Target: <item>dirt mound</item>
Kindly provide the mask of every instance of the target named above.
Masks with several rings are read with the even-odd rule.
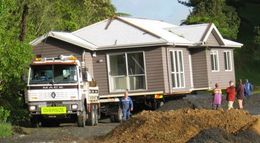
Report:
[[[249,137],[248,132],[256,122],[257,118],[250,115],[249,113],[242,110],[233,110],[227,111],[199,109],[201,110],[183,109],[179,109],[181,110],[161,112],[161,111],[154,112],[150,111],[144,111],[138,114],[128,121],[119,126],[102,139],[102,141],[109,142],[174,142],[178,143],[189,142],[239,142],[236,136],[245,136]],[[259,139],[259,135],[254,132],[256,137],[256,139]]]

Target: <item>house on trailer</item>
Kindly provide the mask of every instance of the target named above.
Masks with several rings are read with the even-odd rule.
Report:
[[[230,80],[235,80],[234,54],[233,50],[242,46],[242,44],[229,40],[223,38],[214,24],[201,24],[178,26],[165,22],[154,20],[124,17],[116,17],[111,19],[107,19],[91,25],[70,33],[66,32],[50,32],[38,38],[31,42],[34,47],[33,51],[36,55],[40,54],[44,57],[54,57],[58,55],[74,55],[84,63],[88,71],[97,82],[100,90],[100,97],[120,96],[125,89],[129,89],[130,95],[172,94],[187,93],[196,90],[206,90],[214,88],[214,83],[219,83],[221,88],[227,87]]]

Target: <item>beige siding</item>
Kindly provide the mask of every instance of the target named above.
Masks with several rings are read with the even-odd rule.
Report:
[[[149,47],[145,48],[125,49],[117,50],[101,51],[97,51],[97,56],[93,58],[94,74],[94,76],[97,81],[100,91],[100,95],[105,95],[113,93],[114,92],[109,92],[109,86],[107,62],[107,54],[116,53],[130,52],[139,51],[144,51],[145,60],[146,72],[147,84],[147,88],[148,89],[143,92],[152,91],[164,91],[164,83],[162,61],[162,51],[161,47]],[[98,62],[99,60],[103,60],[103,62]]]
[[[213,30],[208,37],[208,38],[205,43],[206,45],[213,46],[219,46],[221,42],[220,41],[220,40],[217,35],[217,33]]]
[[[162,52],[161,48],[153,48],[145,51],[146,68],[147,76],[147,80],[148,90],[151,91],[164,91],[164,82],[163,69]]]
[[[169,83],[171,92],[185,91],[189,91],[191,88],[191,83],[190,70],[189,55],[190,54],[186,47],[181,48],[177,47],[168,47],[167,51],[168,51],[167,57],[168,63],[169,79]],[[184,71],[184,76],[185,88],[176,89],[172,89],[172,81],[171,66],[172,66],[170,52],[172,50],[181,50],[183,51],[183,55]]]
[[[208,76],[207,70],[208,72],[207,64],[207,60],[205,48],[193,48],[195,49],[190,49],[192,62],[193,80],[194,88],[207,88],[208,86]]]
[[[208,70],[209,87],[214,88],[215,83],[219,83],[220,87],[222,88],[226,88],[228,86],[228,82],[231,80],[235,81],[234,63],[233,56],[233,49],[214,48],[207,50],[207,63],[208,67],[207,72]],[[210,50],[214,50],[218,51],[219,67],[219,71],[215,72],[214,73],[211,69],[211,67]],[[232,70],[230,71],[225,71],[224,62],[224,51],[227,51],[225,50],[231,51],[232,66]]]
[[[63,41],[52,38],[47,38],[44,42],[39,44],[33,48],[33,53],[36,55],[41,54],[42,57],[56,57],[62,54],[63,55],[72,55],[76,56],[79,60],[83,60],[82,59],[83,48],[79,47]]]
[[[95,80],[96,80],[99,87],[99,91],[100,95],[108,94],[109,92],[108,76],[107,69],[107,64],[106,66],[107,61],[106,56],[106,52],[102,51],[96,53],[96,57],[93,57],[93,67]],[[103,62],[100,62],[101,61]]]

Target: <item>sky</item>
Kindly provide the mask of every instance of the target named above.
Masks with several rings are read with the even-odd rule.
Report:
[[[116,7],[117,11],[118,12],[122,12],[127,13],[134,17],[151,19],[160,20],[172,23],[176,25],[180,24],[182,20],[186,19],[186,18],[190,12],[189,8],[177,2],[177,0],[112,0],[112,4]]]

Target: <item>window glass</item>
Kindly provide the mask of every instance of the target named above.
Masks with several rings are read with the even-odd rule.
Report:
[[[126,53],[118,55],[110,55],[109,58],[110,64],[109,62],[110,68],[109,74],[110,78],[110,89],[113,91],[120,91],[125,89],[136,90],[145,89],[146,87],[145,78],[144,57],[142,52],[137,52],[139,53]]]
[[[52,66],[50,65],[43,65],[45,66],[41,65],[43,66],[31,66],[30,82],[30,84],[46,84],[53,80],[53,75]]]
[[[225,51],[224,54],[224,60],[225,70],[232,70],[231,61],[231,52],[229,51]]]
[[[172,72],[172,87],[175,88],[183,88],[185,87],[184,74],[183,56],[183,51],[179,50],[175,50],[170,52],[171,58],[171,64],[172,68],[170,69],[172,69],[171,74]]]
[[[77,75],[76,66],[68,65],[54,65],[54,83],[72,83],[77,82],[77,77],[78,79]]]
[[[219,70],[218,55],[217,51],[212,51],[210,52],[211,62],[211,70],[214,71],[218,71]]]
[[[144,74],[144,67],[143,54],[141,53],[130,53],[132,54],[127,54],[128,60],[128,69],[129,75]]]
[[[125,55],[123,54],[121,55],[110,55],[110,74],[114,76],[115,75],[126,75],[126,68]]]

